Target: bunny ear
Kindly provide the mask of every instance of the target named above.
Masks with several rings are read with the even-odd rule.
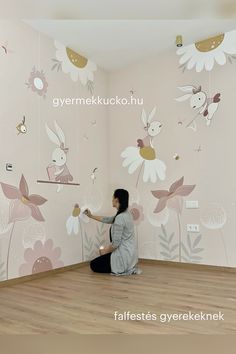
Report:
[[[149,115],[148,118],[148,122],[152,122],[151,121],[154,116],[156,112],[156,108],[155,106]]]
[[[191,94],[187,94],[182,96],[181,96],[177,98],[175,98],[176,101],[181,102],[185,101],[193,95]]]
[[[146,113],[144,109],[142,109],[141,119],[145,126],[146,126],[147,122],[147,117]]]
[[[50,140],[54,143],[59,146],[61,145],[60,141],[57,135],[48,127],[47,123],[45,123],[45,126],[47,134]]]
[[[54,121],[54,123],[56,130],[58,136],[62,144],[63,142],[64,144],[65,146],[65,136],[62,130],[59,125],[58,125],[56,121]]]
[[[194,89],[195,89],[197,88],[191,85],[186,85],[188,86],[182,86],[177,88],[179,89],[183,92],[185,92],[192,93]]]

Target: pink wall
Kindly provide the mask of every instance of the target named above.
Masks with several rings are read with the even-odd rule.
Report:
[[[37,194],[47,199],[45,203],[39,207],[45,221],[41,222],[28,215],[22,210],[22,219],[8,225],[9,216],[13,213],[9,209],[9,205],[13,205],[11,200],[6,197],[0,186],[0,274],[1,280],[7,279],[7,258],[8,258],[8,278],[13,278],[36,271],[64,266],[80,262],[94,257],[97,252],[98,238],[102,241],[105,236],[98,235],[106,230],[93,222],[87,224],[81,222],[78,234],[67,235],[66,222],[71,213],[76,202],[81,206],[87,205],[96,212],[107,210],[108,160],[107,140],[108,130],[108,123],[107,111],[104,106],[66,106],[62,108],[54,108],[51,101],[55,97],[91,97],[88,90],[78,79],[75,83],[68,74],[52,69],[56,55],[56,49],[53,40],[32,30],[29,26],[21,22],[6,22],[0,21],[1,34],[0,43],[8,42],[8,48],[13,51],[6,54],[2,48],[0,55],[1,71],[0,93],[1,97],[0,120],[0,182],[18,187],[22,173],[27,181],[30,193]],[[75,182],[80,182],[80,187],[64,186],[63,190],[57,193],[57,186],[50,184],[37,184],[37,179],[48,180],[46,168],[51,161],[51,154],[56,145],[51,142],[46,134],[45,123],[54,130],[54,119],[63,130],[66,137],[66,144],[69,148],[67,164]],[[48,84],[46,98],[42,97],[25,85],[34,66],[39,70],[43,70]],[[107,96],[107,74],[99,68],[94,74],[94,94]],[[24,114],[26,118],[27,133],[17,135],[16,127],[21,121]],[[98,168],[96,181],[94,185],[90,176],[94,167]],[[24,206],[20,200],[19,205],[15,204],[14,215],[20,217],[20,210],[15,210],[20,206],[23,210]],[[7,172],[5,168],[6,163],[13,163],[13,172]],[[7,257],[10,237],[11,241],[9,257]],[[82,241],[83,237],[83,260],[82,257]]]
[[[111,190],[121,184],[132,191],[133,201],[138,201],[144,212],[144,220],[140,222],[136,229],[138,234],[140,257],[155,259],[173,259],[179,261],[179,237],[178,214],[175,210],[166,208],[161,214],[153,213],[158,201],[152,194],[152,190],[168,190],[172,183],[184,176],[184,185],[197,185],[188,196],[181,198],[184,200],[183,209],[180,215],[181,241],[185,245],[181,246],[182,261],[235,267],[236,263],[235,249],[236,245],[235,233],[236,223],[235,218],[236,198],[234,157],[235,143],[235,119],[234,115],[235,85],[234,75],[235,71],[235,63],[222,66],[216,64],[212,72],[205,72],[197,73],[193,70],[182,72],[178,67],[178,59],[174,49],[173,51],[164,53],[145,61],[140,62],[112,74],[109,79],[111,95],[129,96],[131,88],[135,91],[134,96],[144,99],[144,109],[149,113],[155,105],[158,111],[153,119],[160,121],[163,125],[161,132],[155,137],[153,142],[157,155],[166,165],[166,178],[162,182],[158,177],[155,183],[149,182],[144,183],[142,179],[143,171],[136,189],[135,186],[138,175],[138,169],[132,174],[128,174],[128,167],[122,167],[123,159],[120,154],[129,146],[136,146],[136,140],[145,136],[144,126],[140,119],[142,108],[138,106],[112,106],[109,113],[110,131],[110,172]],[[217,92],[221,92],[221,101],[209,127],[206,126],[205,119],[199,117],[196,121],[197,131],[184,127],[195,116],[188,102],[176,102],[175,98],[184,94],[176,87],[186,85],[200,86],[212,96]],[[200,230],[196,233],[189,233],[190,243],[187,236],[187,224],[199,224]],[[199,209],[186,209],[185,200],[199,200]],[[163,222],[167,235],[167,239],[160,226]],[[172,158],[176,152],[180,156],[179,161]],[[168,241],[171,233],[175,233],[169,245]],[[202,151],[196,151],[200,145]],[[183,125],[178,124],[183,119]]]
[[[151,169],[156,162],[159,175],[155,182],[143,180],[143,168],[138,179],[140,166],[130,174],[127,169],[136,157],[140,158],[140,151],[137,147],[137,138],[143,139],[147,133],[141,120],[142,107],[138,105],[118,106],[67,106],[55,108],[52,104],[53,97],[91,97],[89,90],[78,78],[75,82],[63,66],[61,70],[51,70],[57,56],[54,40],[38,33],[22,22],[1,22],[0,53],[1,74],[0,87],[1,100],[0,115],[0,180],[1,184],[0,193],[0,279],[4,280],[36,272],[89,260],[98,254],[98,245],[108,239],[107,226],[93,222],[86,223],[81,220],[69,236],[66,225],[68,218],[78,223],[78,218],[71,218],[74,205],[87,206],[99,215],[113,213],[110,201],[114,188],[123,187],[130,191],[130,206],[133,213],[139,244],[139,256],[145,258],[170,260],[235,267],[236,263],[234,252],[236,241],[234,236],[236,208],[234,174],[234,145],[235,137],[234,98],[235,84],[233,79],[234,65],[215,66],[211,73],[178,70],[178,59],[174,50],[110,74],[99,69],[94,72],[94,95],[129,97],[133,88],[135,97],[143,98],[147,115],[156,105],[158,113],[152,118],[162,124],[161,132],[153,139],[153,150],[157,156],[150,162]],[[59,192],[54,184],[38,184],[37,179],[48,180],[46,168],[51,162],[51,154],[55,147],[46,134],[45,123],[54,130],[54,120],[59,124],[66,136],[67,158],[67,167],[80,186],[66,186]],[[202,117],[196,118],[197,130],[186,128],[186,124],[195,116],[188,102],[176,102],[175,98],[182,94],[177,87],[185,85],[199,86],[211,96],[220,91],[221,101],[209,128]],[[47,201],[36,199],[44,221],[35,220],[28,201],[22,198],[18,191],[22,173],[27,181],[29,192],[44,197]],[[26,86],[34,66],[39,71],[43,70],[48,86],[44,97]],[[153,195],[152,191],[168,190],[174,182],[179,181],[183,175],[184,181],[178,182],[179,192],[168,196],[162,212],[154,213],[159,200]],[[18,135],[16,127],[21,121],[26,116],[27,133]],[[200,204],[198,209],[186,209],[186,200],[197,200]],[[187,224],[199,224],[200,231],[195,233],[187,232]],[[126,161],[128,166],[123,166],[126,151],[134,153]],[[91,177],[92,169],[98,168],[94,185]],[[13,172],[6,171],[6,163],[13,163]],[[166,165],[166,175],[160,180],[162,167]],[[155,192],[157,197],[167,192]],[[175,154],[179,154],[179,159],[174,159]],[[187,184],[193,187],[180,187]],[[180,213],[181,202],[183,207]]]

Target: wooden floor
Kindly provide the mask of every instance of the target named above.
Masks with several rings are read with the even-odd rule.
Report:
[[[81,268],[7,287],[0,288],[0,334],[30,334],[45,333],[58,334],[79,333],[102,334],[114,333],[141,334],[187,334],[191,333],[214,334],[236,333],[236,287],[235,274],[218,271],[204,270],[180,269],[176,267],[155,264],[141,263],[140,267],[143,271],[142,275],[124,276],[118,277],[92,273],[87,265]],[[184,313],[191,311],[195,313],[217,313],[221,311],[224,315],[224,321],[172,321],[168,323],[161,323],[159,318],[155,321],[144,320],[140,321],[122,321],[114,320],[114,311],[122,313],[129,311],[133,313],[149,313],[159,315],[165,313]]]

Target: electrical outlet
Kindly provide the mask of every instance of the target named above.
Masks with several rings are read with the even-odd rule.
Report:
[[[199,224],[187,224],[187,232],[199,232]]]
[[[187,200],[186,203],[186,208],[189,209],[195,209],[199,208],[199,204],[198,200]]]

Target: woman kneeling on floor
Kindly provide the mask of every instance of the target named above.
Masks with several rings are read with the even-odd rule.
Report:
[[[138,272],[137,266],[138,260],[138,252],[137,241],[135,236],[133,220],[132,216],[128,209],[129,199],[129,194],[127,190],[121,189],[116,189],[113,195],[112,204],[117,210],[116,216],[108,217],[96,216],[92,215],[91,211],[87,209],[84,214],[93,219],[104,223],[111,224],[110,231],[110,244],[104,248],[100,250],[100,256],[94,259],[90,263],[90,267],[92,271],[100,273],[110,273],[114,275],[124,275],[137,274]]]

